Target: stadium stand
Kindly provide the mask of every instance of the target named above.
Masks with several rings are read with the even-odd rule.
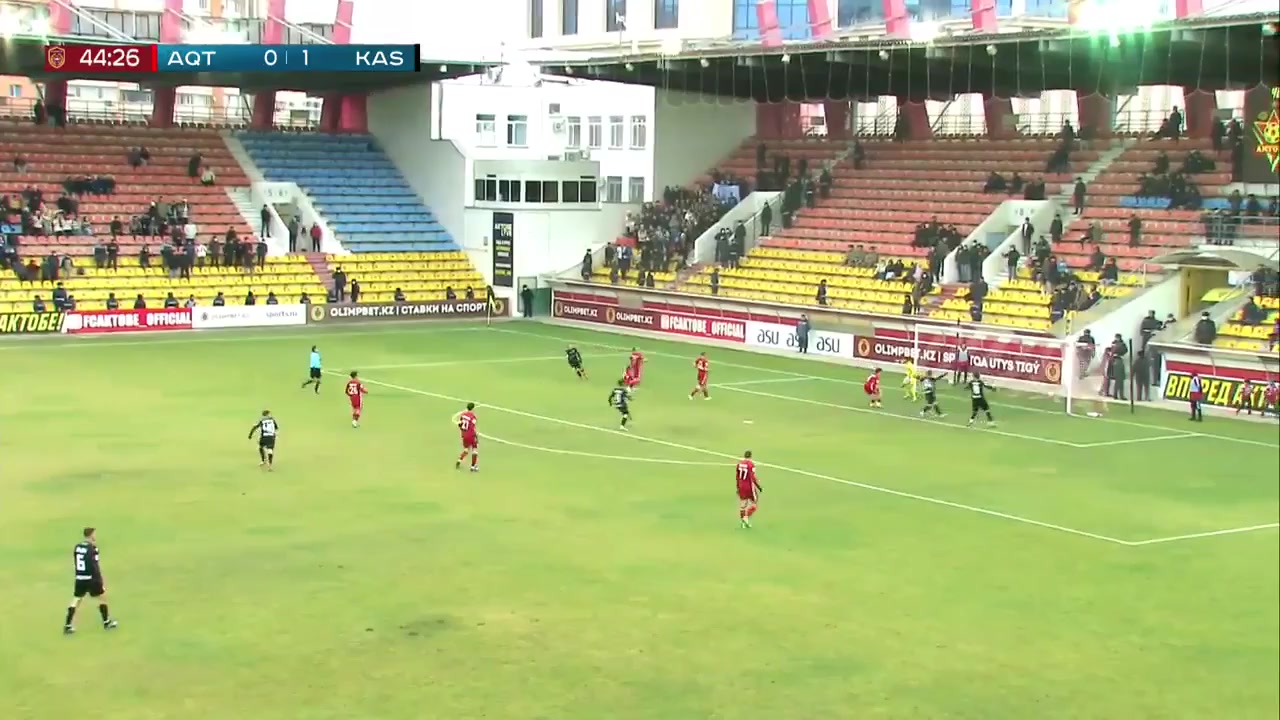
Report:
[[[451,289],[461,299],[469,286],[478,298],[486,297],[484,280],[458,245],[369,135],[291,134],[245,132],[237,136],[268,181],[293,182],[306,193],[350,255],[331,255],[325,258],[309,258],[323,281],[340,266],[349,279],[361,282],[361,301],[392,302],[398,288],[409,301],[445,300]]]
[[[1280,298],[1260,295],[1253,298],[1254,308],[1241,308],[1219,329],[1217,337],[1214,342],[1215,346],[1230,349],[1264,352],[1277,350],[1277,341],[1280,337]],[[1250,313],[1254,313],[1253,317],[1249,317]]]
[[[930,242],[949,242],[949,251],[1010,195],[983,193],[983,185],[993,170],[1010,176],[1015,172],[1029,180],[1044,176],[1047,194],[1057,193],[1060,185],[1071,180],[1071,174],[1044,175],[1046,164],[1058,141],[1051,139],[877,143],[865,144],[865,162],[843,161],[834,171],[830,196],[796,212],[792,224],[761,240],[736,269],[720,268],[718,294],[814,305],[820,281],[826,279],[829,305],[850,309],[897,313],[905,312],[913,289],[911,266],[917,264],[929,266]],[[992,292],[984,309],[984,321],[1031,329],[1048,329],[1048,301],[1037,284],[1030,293],[1022,287]],[[914,298],[914,308],[931,316],[970,321],[967,287],[934,285]],[[1098,158],[1097,150],[1080,150],[1071,155],[1071,172],[1082,171]],[[685,289],[695,292],[712,292],[709,267],[686,283]],[[946,232],[921,242],[920,225],[933,221]]]
[[[762,140],[749,136],[735,150],[684,189],[667,188],[664,194],[664,201],[647,205],[638,217],[632,219],[618,242],[629,245],[638,240],[632,265],[652,273],[655,286],[670,287],[680,279],[674,269],[676,256],[690,253],[697,238],[707,229],[716,224],[731,207],[716,202],[709,191],[716,180],[741,183],[741,193],[744,198],[752,190],[751,178],[759,179],[758,172]],[[851,148],[849,142],[822,139],[764,140],[764,163],[767,170],[775,169],[778,158],[785,156],[792,172],[798,172],[802,160],[809,170],[816,172],[827,163],[838,159]],[[679,220],[679,228],[685,234],[686,244],[678,253],[668,253],[667,263],[647,261],[645,257],[646,239],[656,230],[667,231],[672,213],[677,207],[685,212],[692,211],[689,221]],[[610,267],[604,262],[593,266],[591,281],[610,283]],[[643,282],[643,277],[629,275],[632,280]]]
[[[241,133],[238,138],[268,181],[296,183],[310,198],[345,248],[354,253],[367,253],[456,251],[459,247],[400,174],[390,159],[368,135]]]
[[[15,159],[0,169],[0,189],[9,204],[6,219],[11,226],[21,226],[24,235],[11,235],[15,254],[6,259],[7,264],[38,268],[35,279],[19,280],[27,272],[21,267],[0,279],[0,311],[30,311],[37,294],[48,301],[57,279],[78,302],[103,300],[112,292],[125,308],[140,294],[149,307],[159,307],[170,290],[180,301],[194,295],[198,302],[208,302],[220,291],[225,292],[227,305],[242,302],[249,287],[263,300],[273,291],[281,302],[295,302],[302,291],[323,293],[314,274],[302,260],[271,258],[250,277],[241,270],[196,263],[190,279],[175,279],[159,265],[163,239],[146,234],[130,234],[131,218],[145,215],[153,202],[187,202],[202,243],[223,238],[229,229],[250,247],[257,241],[225,191],[225,186],[249,182],[217,132],[92,124],[58,128],[26,122],[0,123],[0,152]],[[42,193],[41,207],[53,214],[67,185],[73,181],[83,186],[95,180],[100,186],[75,198],[77,208],[63,217],[81,220],[60,234],[49,233],[61,224],[37,222],[41,214],[31,212],[32,191]],[[116,217],[125,228],[118,238],[118,270],[97,267],[110,240],[109,228]],[[214,169],[216,183],[207,186],[187,171],[196,153],[201,156],[197,164]],[[139,255],[146,246],[154,257],[153,267],[142,268]],[[150,158],[134,167],[129,160],[144,148]]]

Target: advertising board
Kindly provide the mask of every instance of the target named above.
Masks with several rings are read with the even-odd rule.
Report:
[[[83,311],[66,312],[65,332],[69,334],[94,334],[184,330],[193,330],[191,309],[134,309]]]
[[[491,300],[446,300],[418,303],[375,303],[312,305],[307,314],[307,323],[335,323],[398,320],[481,318],[488,316],[506,316],[509,311],[508,302],[496,297]]]
[[[214,329],[305,325],[307,318],[307,306],[302,304],[286,305],[218,306],[199,306],[192,309],[192,326],[197,330]]]
[[[707,317],[647,309],[633,309],[573,299],[557,298],[553,303],[552,314],[555,318],[650,331],[662,334],[677,335],[739,343],[747,343],[747,321],[715,317]]]

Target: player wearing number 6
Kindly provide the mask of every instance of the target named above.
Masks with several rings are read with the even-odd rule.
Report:
[[[462,451],[455,464],[455,469],[460,469],[463,461],[467,455],[471,455],[470,472],[478,472],[478,434],[477,419],[474,413],[475,403],[468,403],[464,411],[455,416],[455,422],[461,434]]]
[[[758,509],[758,498],[763,489],[756,478],[755,465],[752,459],[752,452],[748,449],[744,454],[743,459],[737,463],[735,470],[737,493],[739,501],[739,515],[742,528],[751,528],[751,518]]]

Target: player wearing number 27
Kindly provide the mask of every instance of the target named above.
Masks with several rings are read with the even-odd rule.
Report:
[[[455,422],[461,434],[462,451],[455,464],[455,469],[460,469],[463,461],[467,455],[471,455],[470,472],[478,472],[478,434],[477,419],[474,413],[475,403],[467,403],[466,410],[456,415]]]
[[[751,528],[751,518],[758,509],[758,499],[762,488],[756,476],[755,465],[752,459],[752,452],[748,450],[736,466],[735,471],[740,521],[743,528]]]
[[[363,397],[368,391],[358,378],[358,374],[355,370],[350,373],[350,379],[346,385],[345,392],[350,401],[352,414],[352,428],[358,428],[362,412],[363,401]]]

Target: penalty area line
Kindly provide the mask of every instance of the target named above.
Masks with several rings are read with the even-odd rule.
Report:
[[[490,435],[480,434],[481,438],[495,443],[538,452],[553,454],[615,461],[636,462],[644,462],[660,464],[692,466],[707,466],[724,467],[725,463],[721,462],[699,461],[690,461],[661,458],[625,456],[552,448],[522,443],[505,439]]]
[[[1265,524],[1188,534],[1138,541],[1127,542],[1126,544],[1132,546],[1143,546],[1168,543],[1203,538],[1247,533],[1280,528],[1280,522],[1274,522]]]
[[[934,505],[987,516],[1119,545],[1130,545],[1133,543],[1108,536],[975,506],[835,477],[805,470],[770,463],[756,462],[759,467],[770,469]],[[728,461],[738,461],[738,456],[674,442],[638,435],[631,433],[489,404],[480,403],[482,408],[571,427],[589,430],[672,448],[722,458]],[[363,378],[365,383],[411,394],[457,403],[467,402],[461,398],[382,381]],[[325,371],[329,374],[342,375],[333,371]]]

